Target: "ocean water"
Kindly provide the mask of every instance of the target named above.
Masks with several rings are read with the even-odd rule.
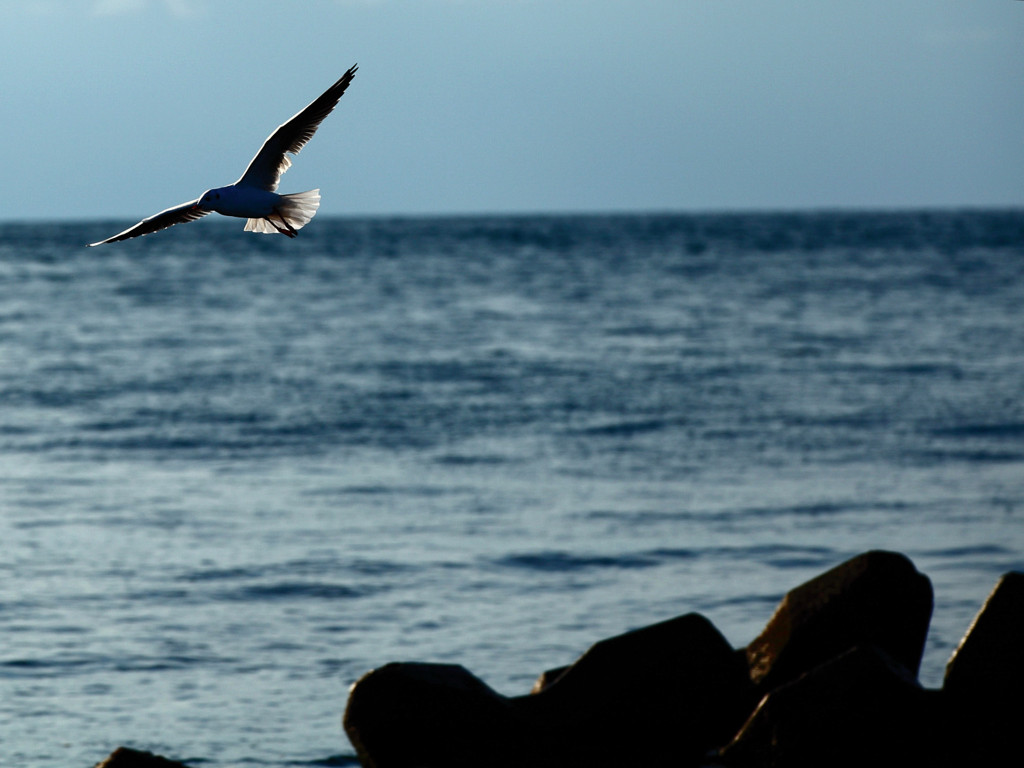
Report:
[[[524,694],[541,670],[569,663],[598,639],[694,610],[710,618],[737,648],[755,637],[786,590],[872,547],[903,551],[932,579],[937,600],[920,679],[937,688],[947,659],[999,575],[1024,566],[1024,211],[922,212],[315,220],[296,240],[242,233],[239,221],[204,221],[132,242],[86,250],[83,245],[117,231],[123,223],[0,225],[0,765],[89,767],[121,743],[210,767],[355,765],[340,723],[349,685],[367,670],[395,659],[461,663],[503,694]]]

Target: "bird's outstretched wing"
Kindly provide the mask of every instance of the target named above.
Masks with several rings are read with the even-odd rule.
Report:
[[[264,143],[236,184],[242,186],[251,186],[270,191],[276,191],[281,176],[292,164],[286,153],[297,154],[313,136],[320,124],[335,107],[351,82],[359,66],[355,65],[320,96],[273,132]]]
[[[128,239],[152,233],[180,223],[190,222],[206,215],[210,211],[197,207],[200,200],[196,199],[175,207],[169,208],[145,219],[118,234],[104,240],[89,244],[89,247]]]

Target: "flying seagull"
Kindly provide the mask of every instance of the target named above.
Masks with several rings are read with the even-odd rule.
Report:
[[[213,212],[248,220],[243,230],[261,233],[280,233],[294,239],[297,231],[311,220],[319,207],[319,189],[283,195],[276,192],[281,175],[292,165],[287,153],[296,154],[308,143],[321,123],[335,107],[351,82],[358,68],[355,64],[336,82],[321,95],[272,133],[252,160],[241,177],[234,184],[206,191],[200,198],[162,211],[107,239],[89,244],[93,246],[124,240],[152,233],[180,223],[193,221]]]

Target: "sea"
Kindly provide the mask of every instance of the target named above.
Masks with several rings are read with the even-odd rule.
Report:
[[[947,661],[1001,574],[1024,569],[1024,211],[972,209],[365,218],[319,216],[294,239],[242,233],[240,220],[206,220],[136,240],[86,249],[131,222],[0,224],[0,765],[90,767],[122,744],[208,768],[358,765],[340,724],[350,687],[361,675],[392,660],[461,664],[503,695],[525,694],[541,671],[570,663],[597,640],[693,611],[705,615],[737,649],[756,637],[787,590],[871,548],[904,552],[933,582],[935,607],[919,679],[940,688]]]

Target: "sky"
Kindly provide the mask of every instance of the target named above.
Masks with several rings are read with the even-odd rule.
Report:
[[[695,211],[1024,206],[1024,3],[1019,0],[770,0],[0,0],[0,133],[6,182],[0,196],[0,221],[136,219],[235,181],[268,134],[358,62],[356,81],[282,180],[282,193],[321,188],[322,214],[391,215],[605,211]]]

